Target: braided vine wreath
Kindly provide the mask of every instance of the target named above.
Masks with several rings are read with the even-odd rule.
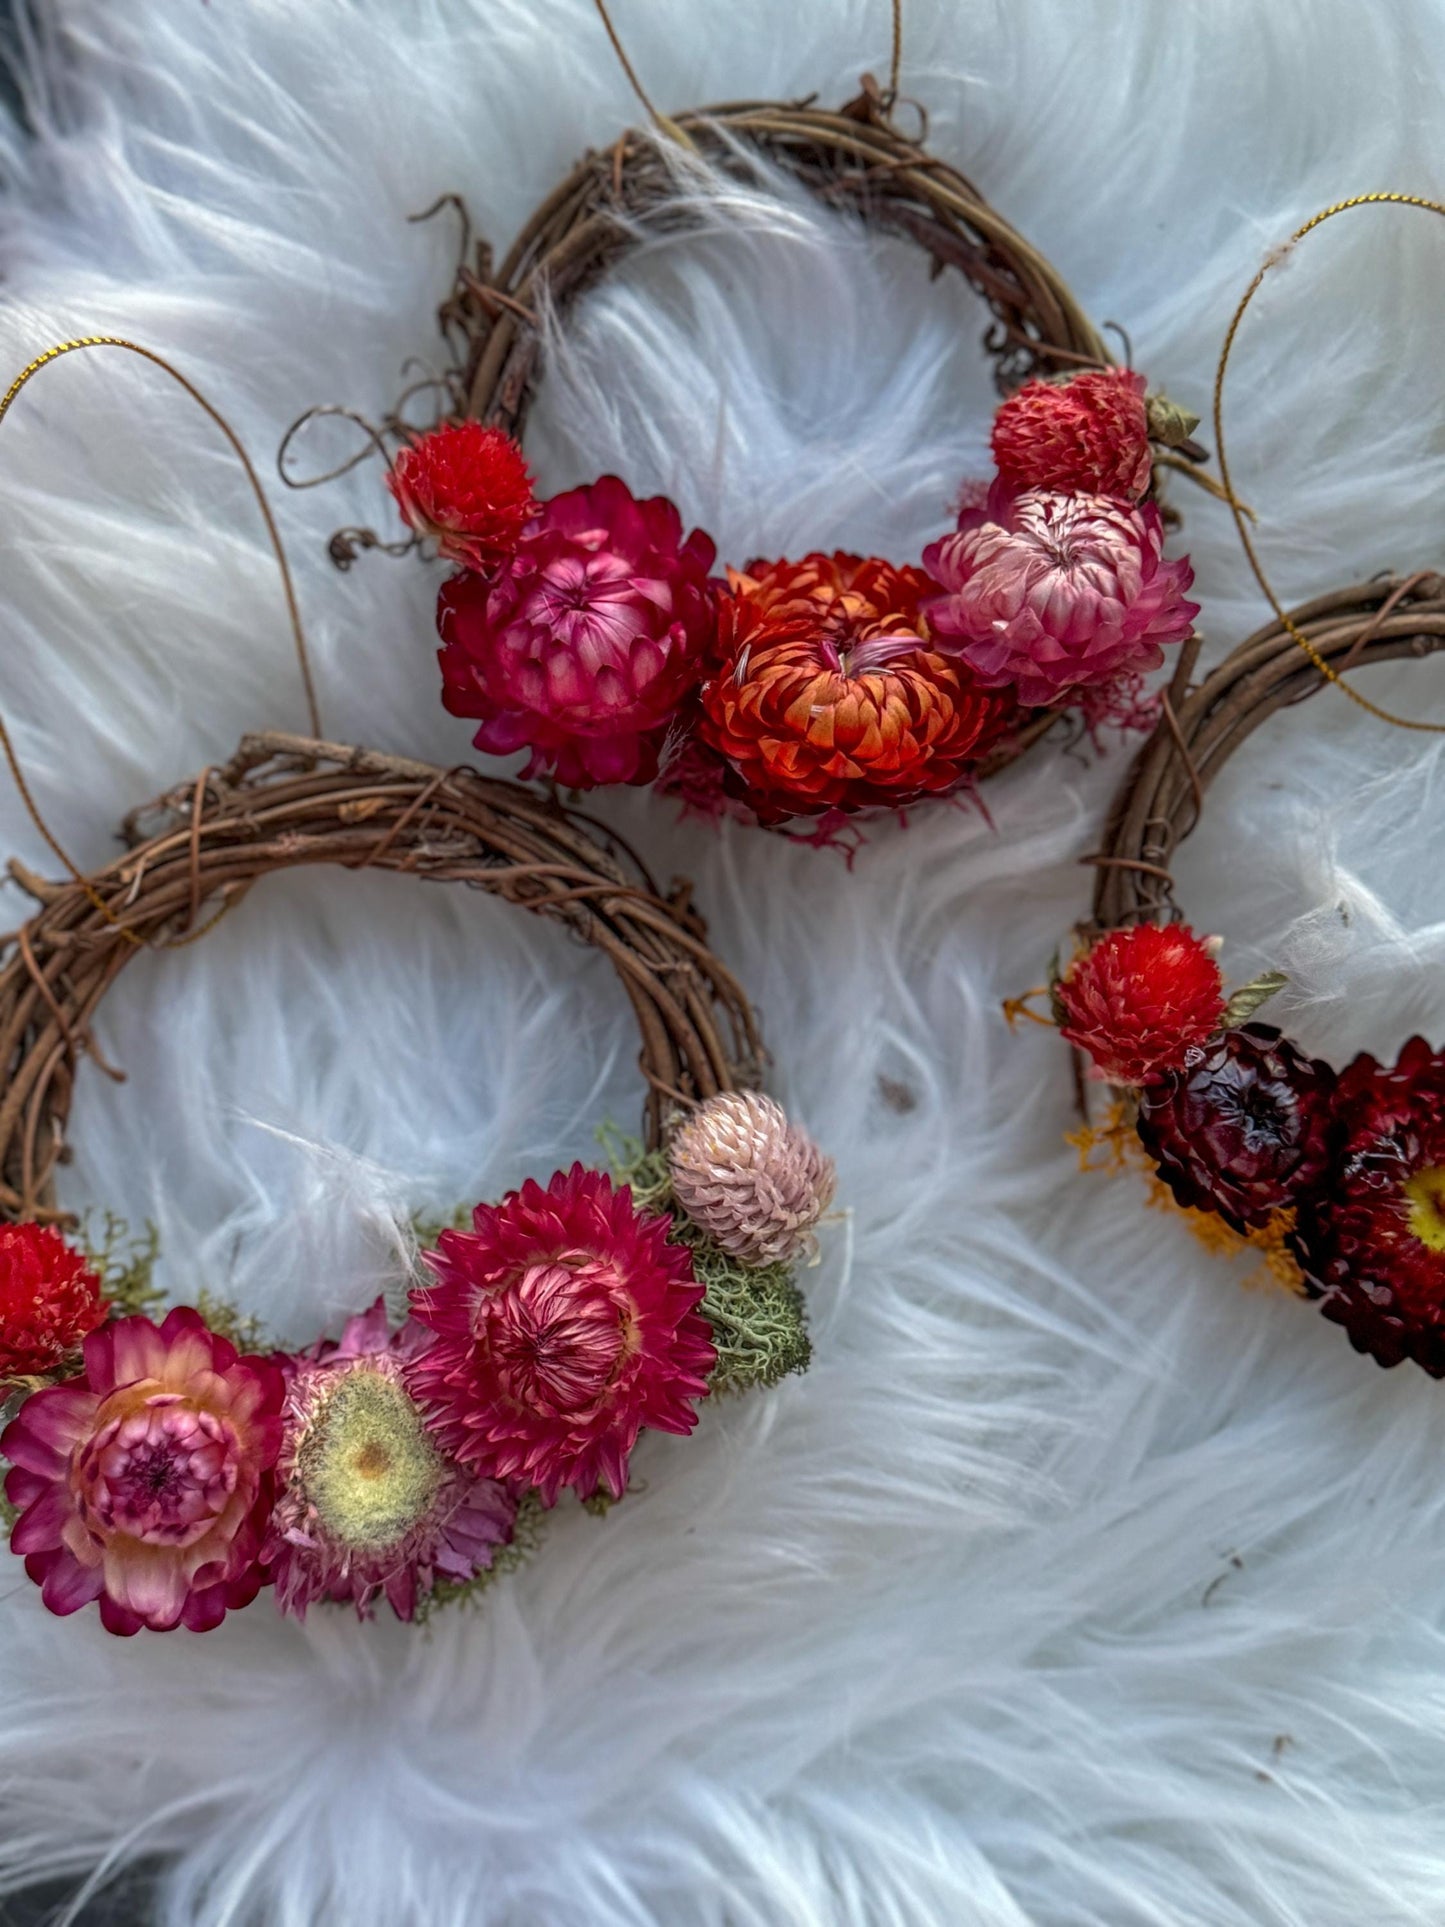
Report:
[[[346,567],[361,547],[424,548],[458,566],[438,597],[443,703],[479,723],[474,745],[490,754],[531,753],[525,772],[572,788],[652,783],[689,807],[835,842],[846,819],[956,793],[1011,761],[1070,709],[1090,728],[1152,720],[1141,680],[1192,627],[1189,562],[1163,559],[1163,520],[1153,497],[1156,462],[1188,471],[1205,453],[1190,437],[1196,421],[1120,367],[1056,270],[953,167],[894,125],[892,98],[871,83],[841,111],[770,101],[692,110],[588,154],[532,215],[499,267],[463,217],[462,261],[439,318],[449,364],[437,379],[415,384],[345,470],[378,446],[411,540],[388,544],[368,529],[334,536],[332,558]],[[984,343],[1005,400],[993,426],[997,478],[964,485],[955,528],[925,550],[921,567],[837,552],[712,572],[717,547],[664,497],[640,500],[615,475],[539,502],[521,448],[549,326],[644,242],[697,220],[676,189],[689,172],[747,178],[764,164],[782,170],[827,204],[918,246],[932,274],[959,272],[990,311]],[[421,432],[400,411],[421,388],[441,393],[439,425]],[[325,409],[309,410],[285,437],[281,475],[294,434]]]
[[[0,1388],[14,1414],[2,1438],[13,1543],[51,1611],[67,1615],[95,1600],[110,1631],[208,1629],[270,1585],[283,1613],[343,1600],[367,1617],[382,1598],[405,1621],[473,1591],[531,1546],[541,1517],[565,1488],[602,1509],[627,1491],[630,1455],[643,1429],[691,1433],[700,1400],[805,1370],[810,1350],[794,1270],[833,1191],[832,1166],[756,1085],[763,1052],[747,997],[714,953],[684,885],[665,897],[624,844],[516,784],[295,736],[248,736],[226,768],[208,770],[126,820],[127,851],[93,874],[54,884],[10,865],[40,908],[0,949]],[[636,1014],[647,1093],[642,1143],[621,1146],[624,1182],[580,1165],[474,1209],[470,1229],[444,1229],[419,1262],[405,1322],[393,1330],[382,1300],[303,1352],[263,1355],[255,1323],[208,1299],[156,1319],[145,1254],[92,1251],[55,1196],[76,1072],[83,1055],[110,1071],[91,1030],[104,994],[133,957],[192,941],[269,873],[319,863],[467,884],[554,920],[610,959]]]
[[[1054,1021],[1119,1098],[1104,1127],[1079,1134],[1085,1154],[1102,1140],[1116,1164],[1135,1152],[1210,1243],[1223,1250],[1258,1246],[1274,1275],[1343,1327],[1355,1348],[1389,1367],[1411,1358],[1435,1378],[1445,1376],[1445,1054],[1413,1036],[1389,1067],[1363,1054],[1338,1073],[1253,1015],[1286,980],[1272,971],[1226,997],[1213,940],[1201,939],[1182,921],[1169,868],[1174,850],[1198,824],[1208,786],[1232,754],[1267,720],[1359,665],[1429,656],[1445,648],[1445,576],[1423,573],[1371,581],[1314,600],[1248,638],[1195,688],[1189,685],[1195,650],[1182,657],[1158,730],[1140,753],[1115,805],[1098,868],[1092,920],[1080,929],[1075,957],[1050,986]],[[1305,640],[1325,672],[1298,645]]]

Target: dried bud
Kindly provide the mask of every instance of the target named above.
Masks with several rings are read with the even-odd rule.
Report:
[[[709,1099],[678,1128],[669,1149],[670,1174],[676,1200],[688,1217],[724,1251],[746,1263],[758,1265],[793,1259],[813,1246],[812,1229],[833,1197],[836,1177],[833,1164],[770,1097],[754,1092],[726,1092]]]
[[[1199,423],[1200,417],[1159,392],[1148,396],[1146,402],[1146,415],[1149,435],[1152,440],[1170,448],[1180,447],[1190,440]]]

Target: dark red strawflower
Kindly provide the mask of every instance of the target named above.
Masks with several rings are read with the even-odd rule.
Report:
[[[1179,1205],[1215,1212],[1237,1231],[1263,1227],[1280,1211],[1297,1207],[1319,1186],[1329,1162],[1331,1100],[1336,1077],[1328,1065],[1308,1058],[1271,1026],[1252,1023],[1187,1051],[1181,1068],[1141,1090],[1137,1133]]]
[[[1148,490],[1152,469],[1143,377],[1127,369],[1091,370],[1058,384],[1031,379],[1002,403],[995,416],[991,442],[1000,476],[1014,489],[1109,495],[1134,501]]]
[[[400,452],[388,474],[387,484],[408,527],[436,542],[441,556],[472,570],[485,570],[512,552],[537,507],[527,466],[519,445],[502,431],[470,420],[434,429]]]
[[[548,1505],[569,1485],[584,1499],[604,1490],[616,1498],[626,1491],[629,1456],[643,1427],[689,1434],[716,1358],[709,1325],[696,1309],[703,1295],[687,1247],[669,1241],[670,1219],[634,1208],[629,1189],[577,1164],[543,1188],[531,1180],[496,1205],[478,1205],[470,1232],[444,1230],[436,1251],[425,1254],[437,1282],[412,1293],[413,1315],[439,1336],[407,1369],[412,1393],[432,1408],[431,1422],[443,1449],[484,1477],[534,1487]]]
[[[1434,1377],[1445,1377],[1445,1056],[1416,1036],[1406,1043],[1394,1067],[1386,1068],[1369,1055],[1359,1056],[1340,1074],[1334,1106],[1337,1139],[1327,1179],[1299,1212],[1293,1248],[1311,1295],[1319,1298],[1324,1315],[1345,1328],[1354,1346],[1387,1367],[1412,1358]]]
[[[1055,989],[1061,1035],[1091,1055],[1096,1075],[1118,1085],[1140,1085],[1182,1063],[1188,1049],[1201,1044],[1219,1028],[1225,1002],[1219,969],[1209,948],[1188,926],[1141,924],[1110,932],[1072,963]]]
[[[54,1228],[27,1222],[0,1225],[0,1382],[49,1373],[78,1349],[83,1339],[103,1322],[108,1310],[99,1276],[86,1256],[72,1247]]]
[[[528,777],[547,772],[569,787],[652,782],[661,751],[697,681],[715,623],[712,540],[696,529],[685,537],[676,505],[662,497],[639,500],[614,476],[546,501],[511,556],[488,576],[460,573],[443,586],[437,607],[444,704],[453,715],[481,719],[474,744],[492,755],[531,749]]]

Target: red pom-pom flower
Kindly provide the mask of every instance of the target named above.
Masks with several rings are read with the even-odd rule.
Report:
[[[1143,377],[1127,369],[1091,370],[1060,384],[1031,379],[1002,403],[995,416],[991,443],[1000,476],[1011,489],[1106,495],[1137,501],[1149,488],[1152,467]]]
[[[113,1633],[216,1626],[228,1610],[250,1603],[264,1581],[258,1555],[273,1496],[272,1471],[281,1441],[282,1373],[269,1359],[238,1355],[230,1341],[211,1332],[193,1309],[175,1309],[159,1327],[143,1316],[122,1319],[91,1333],[83,1343],[84,1373],[78,1380],[32,1393],[0,1439],[0,1450],[11,1463],[4,1490],[21,1514],[10,1539],[50,1611],[65,1616],[98,1599],[102,1623]]]
[[[1142,924],[1109,932],[1072,963],[1055,988],[1059,1027],[1065,1039],[1086,1051],[1094,1061],[1094,1074],[1119,1085],[1138,1086],[1181,1064],[1189,1048],[1203,1043],[1220,1027],[1225,1005],[1220,971],[1210,948],[1186,926]]]
[[[76,1350],[84,1337],[103,1322],[108,1309],[99,1277],[88,1258],[72,1247],[54,1228],[27,1222],[0,1226],[0,1382],[51,1372]]]
[[[434,540],[442,557],[474,570],[484,570],[512,552],[536,509],[531,480],[520,446],[501,430],[470,421],[445,425],[424,434],[397,456],[386,479],[405,523],[417,533]]]
[[[957,789],[1015,716],[1011,699],[984,691],[965,667],[937,653],[920,610],[938,588],[921,570],[841,553],[809,555],[798,562],[753,562],[745,574],[729,573],[729,592],[720,599],[716,653],[701,691],[700,737],[730,767],[733,787],[763,822],[881,806],[894,807]]]
[[[1020,702],[1031,707],[1061,705],[1086,690],[1159,666],[1164,646],[1188,636],[1199,607],[1184,597],[1194,577],[1189,560],[1164,561],[1162,522],[1154,503],[1133,506],[1101,496],[1013,490],[1000,480],[991,489],[985,507],[963,512],[956,531],[925,550],[924,564],[947,591],[926,610],[941,652],[960,655],[982,684],[1014,687]]]
[[[584,1499],[604,1489],[616,1499],[626,1490],[629,1456],[643,1427],[688,1434],[717,1355],[707,1322],[696,1309],[703,1295],[686,1248],[668,1241],[669,1219],[635,1210],[628,1188],[615,1189],[607,1175],[575,1165],[543,1188],[532,1180],[497,1204],[477,1206],[471,1232],[443,1231],[436,1251],[426,1254],[437,1283],[412,1292],[413,1311],[439,1337],[409,1368],[409,1382],[419,1398],[430,1402],[442,1445],[483,1476],[534,1486],[548,1505],[569,1485]]]
[[[698,530],[684,538],[679,512],[667,498],[638,499],[614,476],[548,500],[510,558],[488,577],[459,574],[442,587],[438,607],[444,704],[454,715],[482,719],[474,744],[495,755],[529,747],[528,777],[547,771],[567,786],[650,782],[657,773],[660,750],[677,711],[695,684],[714,625],[713,542]]]

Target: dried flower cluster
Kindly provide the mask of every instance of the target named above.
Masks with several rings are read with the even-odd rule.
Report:
[[[11,1541],[50,1611],[68,1615],[93,1602],[111,1632],[210,1628],[269,1586],[280,1610],[299,1618],[320,1602],[347,1603],[364,1619],[383,1601],[405,1622],[480,1582],[517,1535],[522,1508],[551,1508],[566,1489],[585,1500],[619,1500],[628,1490],[631,1457],[644,1431],[691,1433],[721,1355],[713,1320],[728,1358],[720,1389],[767,1383],[807,1362],[801,1301],[786,1272],[833,1194],[833,1167],[770,1099],[743,1092],[711,1100],[675,1135],[673,1172],[651,1208],[604,1173],[579,1166],[475,1208],[470,1231],[443,1231],[401,1326],[393,1329],[381,1300],[348,1321],[340,1337],[290,1355],[245,1352],[194,1309],[110,1318],[94,1264],[56,1232],[33,1224],[0,1227],[0,1359],[20,1406],[0,1439],[7,1497],[17,1514]],[[729,1289],[712,1305],[709,1279]]]
[[[1060,382],[1030,381],[1000,406],[993,428],[997,481],[968,490],[954,530],[926,549],[919,568],[841,553],[754,563],[713,576],[714,544],[663,498],[639,500],[615,477],[536,503],[521,451],[496,430],[459,422],[418,437],[398,458],[389,481],[404,521],[459,567],[439,597],[443,700],[452,713],[477,720],[476,747],[494,754],[528,751],[527,771],[573,787],[655,783],[691,808],[772,825],[903,807],[964,789],[1031,712],[1077,708],[1091,728],[1104,719],[1135,727],[1149,715],[1140,680],[1192,626],[1189,562],[1164,559],[1162,519],[1151,500],[1150,418],[1141,376],[1097,368]]]
[[[1389,1367],[1411,1358],[1433,1376],[1445,1378],[1445,1055],[1415,1036],[1391,1067],[1361,1054],[1339,1075],[1268,1025],[1246,1020],[1278,978],[1246,987],[1226,1004],[1211,947],[1182,926],[1141,925],[1111,932],[1074,960],[1054,988],[1054,1015],[1064,1037],[1091,1056],[1094,1074],[1126,1089],[1139,1141],[1177,1204],[1212,1216],[1253,1241],[1282,1246],[1297,1266],[1299,1290],[1346,1331],[1355,1347]]]

